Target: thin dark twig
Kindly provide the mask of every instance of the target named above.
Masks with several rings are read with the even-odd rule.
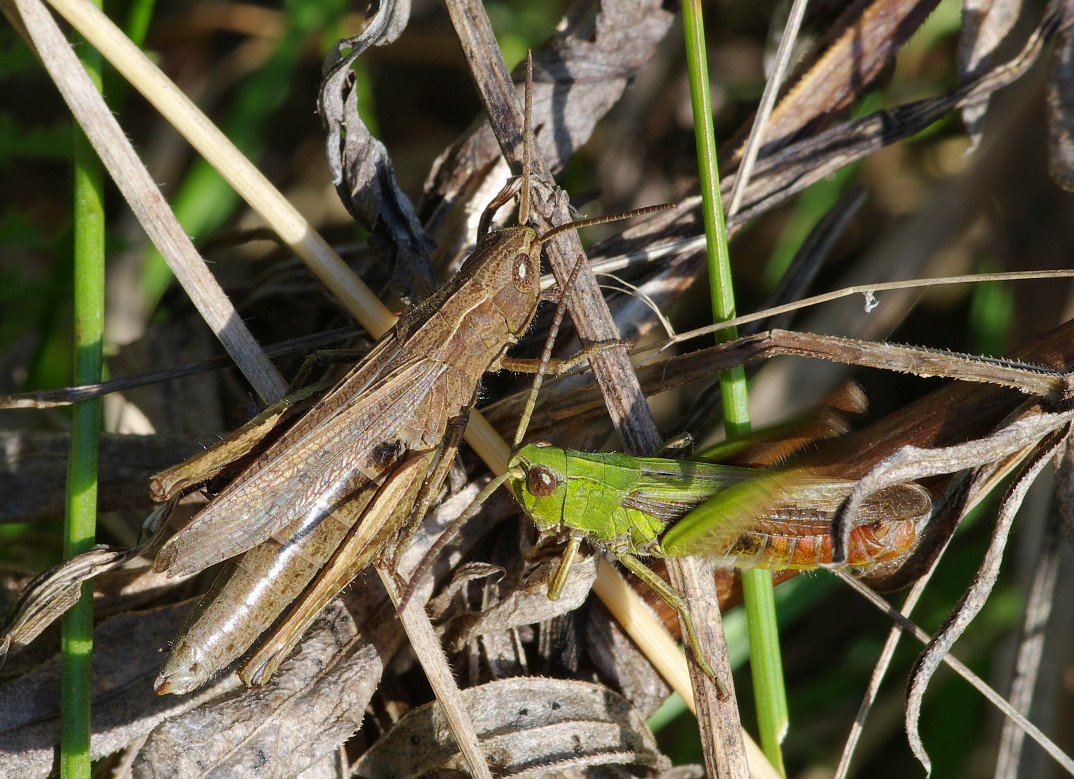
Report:
[[[515,92],[483,7],[475,0],[458,0],[446,3],[496,137],[504,155],[517,174],[521,160],[522,118]],[[639,456],[657,450],[662,440],[625,349],[608,349],[591,359],[592,370],[603,394],[611,421],[626,451]],[[704,749],[712,771],[722,776],[737,775],[746,764],[737,709],[733,695],[718,701],[716,687],[695,665],[691,664]],[[619,335],[595,278],[585,263],[577,280],[577,292],[569,301],[569,310],[582,339],[591,343],[617,340]],[[557,187],[541,155],[534,153],[530,174],[540,195],[531,206],[542,233],[555,225],[570,221],[569,204],[565,195]],[[700,626],[719,624],[719,613],[709,610],[717,601],[712,576],[698,576],[691,561],[683,559],[668,567],[673,583],[702,614],[694,614]],[[585,254],[575,231],[568,231],[548,242],[549,256],[558,279],[566,279],[576,259]],[[719,674],[731,679],[724,638],[710,630],[702,630],[702,645]]]

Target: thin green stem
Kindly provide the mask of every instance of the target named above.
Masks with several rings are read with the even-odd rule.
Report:
[[[105,229],[103,203],[103,173],[101,164],[85,135],[76,127],[74,145],[74,385],[100,382],[102,361]],[[88,778],[91,772],[92,584],[85,583],[80,601],[66,614],[62,622],[61,749],[60,766],[61,778]],[[98,432],[102,421],[100,399],[91,399],[74,406],[65,507],[64,553],[67,558],[87,550],[94,544],[97,495]],[[80,48],[81,59],[94,81],[100,86],[101,58],[85,43]]]
[[[720,193],[702,13],[700,0],[686,0],[683,4],[683,22],[698,156],[713,314],[715,321],[723,321],[736,316],[725,221]],[[787,708],[775,615],[771,576],[768,572],[756,570],[743,572],[743,587],[750,641],[750,653],[762,748],[773,765],[784,774],[780,745],[787,728]],[[720,380],[726,432],[730,438],[743,435],[751,431],[744,368],[738,367],[721,374]],[[732,328],[717,333],[717,342],[730,341],[737,337],[737,331]]]

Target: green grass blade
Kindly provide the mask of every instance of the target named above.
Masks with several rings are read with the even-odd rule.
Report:
[[[100,382],[102,366],[105,231],[102,166],[85,135],[76,128],[74,142],[74,385]],[[65,615],[62,624],[61,777],[74,779],[90,776],[91,693],[92,673],[92,584],[85,583],[80,601]],[[94,544],[97,494],[98,435],[102,413],[99,398],[80,403],[74,407],[65,504],[64,555],[68,557],[88,550]],[[80,57],[99,89],[101,60],[97,52],[86,45],[79,47]]]
[[[150,22],[155,8],[155,0],[134,0],[130,5],[124,29],[129,38],[136,44],[141,46],[145,40]]]
[[[701,4],[699,0],[687,0],[682,6],[692,105],[695,124],[713,314],[716,322],[732,318],[736,314],[726,233],[719,185]],[[771,575],[765,571],[743,571],[743,589],[749,629],[751,664],[762,748],[773,765],[784,774],[780,744],[786,731],[788,718],[785,689],[783,683]],[[751,431],[744,369],[739,367],[721,374],[720,379],[725,425],[729,438]],[[737,338],[737,330],[727,329],[717,334],[718,343]]]
[[[770,572],[758,569],[743,571],[741,576],[747,628],[752,679],[758,714],[761,748],[774,767],[785,777],[786,773],[782,760],[781,743],[787,731],[789,718],[783,674],[774,596],[774,589]]]

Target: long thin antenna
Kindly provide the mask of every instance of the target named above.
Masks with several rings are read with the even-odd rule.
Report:
[[[446,547],[459,533],[466,523],[475,516],[485,501],[513,474],[509,471],[492,479],[478,494],[464,512],[451,522],[425,554],[411,573],[409,581],[396,606],[397,612],[404,610],[415,593],[417,587],[425,578]]]
[[[576,262],[566,283],[562,290],[548,333],[538,367],[534,377],[526,404],[520,418],[513,443],[512,449],[516,451],[521,444],[534,410],[541,385],[546,374],[547,367],[551,359],[551,354],[566,311],[566,302],[572,290],[585,258],[581,255]]]
[[[522,168],[522,185],[519,197],[518,224],[525,225],[529,219],[530,205],[530,193],[531,181],[530,177],[531,159],[531,139],[535,141],[532,129],[532,88],[533,72],[532,51],[527,49],[526,64],[526,76],[524,90],[524,114]]]
[[[622,212],[584,219],[553,227],[537,239],[537,243],[542,244],[559,234],[571,230],[627,219],[660,211],[673,209],[677,205],[669,203],[643,207]]]

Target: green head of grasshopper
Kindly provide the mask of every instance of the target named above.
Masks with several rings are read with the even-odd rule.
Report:
[[[687,510],[669,502],[656,506],[655,501],[644,495],[644,460],[619,453],[586,453],[563,449],[544,442],[539,442],[518,448],[510,461],[509,479],[516,498],[541,532],[569,531],[572,536],[582,536],[612,550],[661,554],[657,539],[668,522]],[[694,480],[693,469],[701,467],[694,463],[676,463],[680,474],[665,477],[676,486],[685,486]]]
[[[517,501],[530,516],[539,530],[543,532],[552,532],[564,525],[567,476],[567,452],[561,448],[538,444],[529,444],[518,449],[513,455],[509,463],[510,485]]]

